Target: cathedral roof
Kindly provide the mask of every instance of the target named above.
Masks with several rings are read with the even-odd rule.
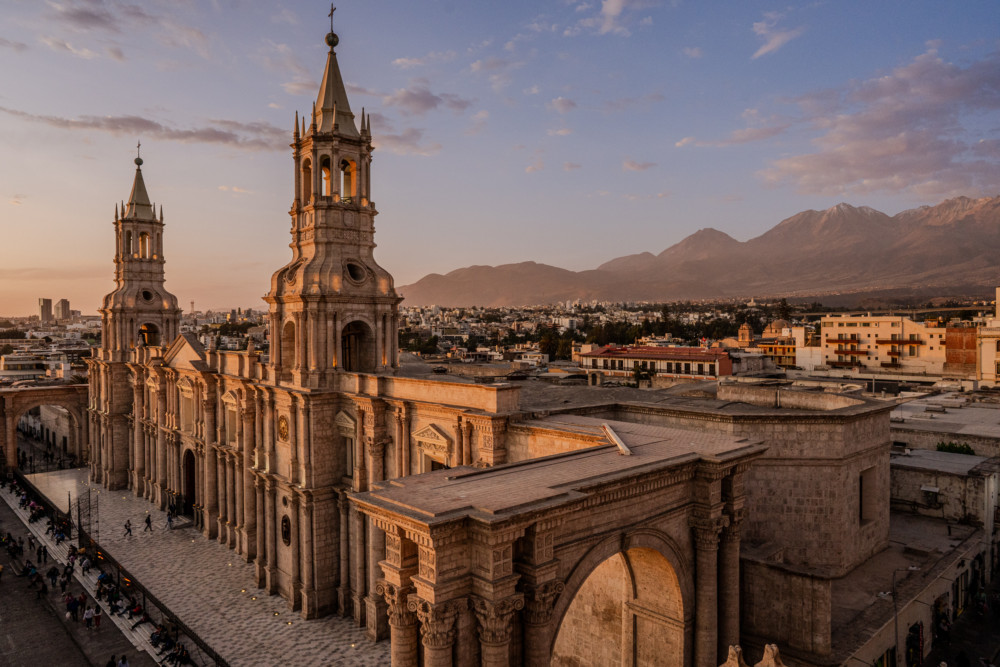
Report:
[[[339,134],[354,137],[359,136],[349,104],[344,83],[339,68],[334,48],[338,41],[334,33],[330,33],[327,37],[327,42],[330,46],[326,65],[316,104],[316,122],[318,131],[324,133],[334,132],[334,123],[338,125],[337,130]]]

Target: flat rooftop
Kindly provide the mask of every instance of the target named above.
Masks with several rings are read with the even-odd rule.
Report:
[[[890,466],[960,475],[968,475],[991,459],[986,457],[947,452],[916,449],[910,449],[908,454],[893,452],[890,459]]]
[[[972,401],[958,392],[947,393],[910,400],[899,404],[891,413],[892,427],[951,434],[958,436],[965,435],[992,438],[1000,438],[1000,402],[996,403]]]
[[[530,420],[527,424],[591,435],[602,435],[601,424],[607,423],[632,451],[632,455],[624,455],[612,444],[486,469],[478,469],[467,466],[379,482],[371,492],[356,495],[358,501],[402,514],[428,525],[447,521],[462,516],[472,516],[485,521],[502,520],[522,511],[539,509],[573,501],[585,496],[588,487],[620,478],[690,463],[701,458],[728,460],[761,453],[765,448],[744,438],[596,419],[571,415]]]

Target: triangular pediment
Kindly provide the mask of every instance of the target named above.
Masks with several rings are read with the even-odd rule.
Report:
[[[236,405],[238,402],[238,396],[234,390],[228,390],[221,398],[222,402],[227,404]]]
[[[438,444],[447,445],[451,442],[451,438],[441,429],[434,424],[430,424],[413,433],[411,437],[417,441]]]
[[[172,369],[200,371],[205,368],[205,352],[203,346],[191,335],[181,335],[171,343],[164,354],[164,366]]]
[[[334,421],[336,426],[353,431],[356,427],[356,420],[344,411],[340,411],[336,416]]]

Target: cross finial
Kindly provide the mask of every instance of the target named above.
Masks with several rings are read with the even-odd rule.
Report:
[[[328,16],[330,17],[331,28],[331,32],[333,32],[333,15],[336,10],[336,8],[331,2],[331,9]]]
[[[140,153],[141,145],[141,141],[137,141],[137,158],[141,157]]]

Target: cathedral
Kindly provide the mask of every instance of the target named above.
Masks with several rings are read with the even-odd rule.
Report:
[[[397,356],[398,296],[391,275],[375,261],[371,120],[351,110],[335,52],[339,38],[330,32],[325,70],[313,110],[294,123],[290,260],[272,275],[267,295],[269,350],[221,351],[179,331],[178,299],[165,289],[164,211],[151,203],[139,158],[129,199],[115,209],[114,288],[102,301],[102,344],[89,361],[89,459],[91,480],[187,515],[205,539],[217,540],[254,565],[256,584],[308,618],[338,614],[365,628],[371,641],[390,640],[393,665],[632,664],[715,667],[733,644],[755,647],[779,639],[802,664],[840,664],[831,619],[832,583],[886,547],[889,539],[889,403],[828,391],[730,380],[651,391],[556,386],[541,382],[479,384],[412,371]]]

